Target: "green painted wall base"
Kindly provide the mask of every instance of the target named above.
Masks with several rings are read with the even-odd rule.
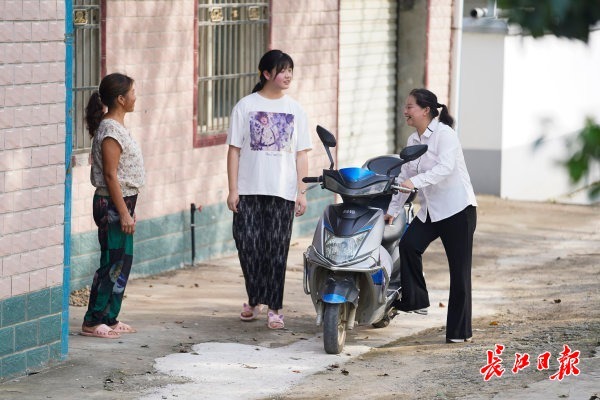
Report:
[[[181,268],[192,263],[191,219],[190,210],[149,220],[139,221],[136,227],[133,264],[131,275],[135,278],[152,275]],[[236,250],[232,235],[232,214],[223,203],[204,207],[201,212],[195,212],[195,255],[194,264],[212,259],[235,254]],[[99,262],[99,248],[96,231],[71,236],[71,291],[90,285]],[[325,206],[333,202],[334,196],[329,192],[316,188],[308,192],[308,205],[307,214],[295,219],[293,237],[312,235],[318,220]]]
[[[61,285],[26,294],[12,297],[0,301],[0,380],[39,371],[52,362],[61,360],[61,333],[63,289]]]

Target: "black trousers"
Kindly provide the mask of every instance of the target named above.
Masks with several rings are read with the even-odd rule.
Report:
[[[428,214],[426,222],[421,222],[418,218],[414,219],[401,240],[399,246],[401,265],[401,275],[402,297],[397,308],[403,311],[411,311],[429,307],[429,298],[425,280],[423,275],[422,256],[429,244],[440,237],[449,263],[450,283],[446,331],[446,338],[453,339],[464,339],[472,337],[472,314],[471,275],[473,238],[477,222],[476,207],[469,206],[452,216],[437,222],[431,222]]]

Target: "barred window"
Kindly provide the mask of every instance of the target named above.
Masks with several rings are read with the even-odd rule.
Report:
[[[73,52],[73,105],[70,116],[73,123],[73,151],[90,151],[91,141],[86,128],[85,117],[85,109],[88,100],[93,90],[97,89],[100,82],[101,70],[101,45],[100,22],[100,0],[73,0],[73,19],[74,29]]]
[[[194,141],[194,146],[207,146],[224,143],[229,123],[230,112],[239,99],[250,93],[253,87],[258,81],[258,64],[268,45],[269,12],[268,1],[199,0],[198,9],[198,59],[197,100],[195,106],[195,115],[197,115],[197,124]]]

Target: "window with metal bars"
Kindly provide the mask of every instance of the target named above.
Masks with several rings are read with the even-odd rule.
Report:
[[[236,102],[249,93],[258,81],[258,63],[268,46],[269,12],[269,1],[198,0],[198,54],[197,65],[198,69],[196,110],[197,122],[194,142],[195,146],[206,146],[224,143],[229,123],[229,115]]]
[[[91,140],[87,131],[85,120],[85,108],[92,92],[98,88],[101,76],[101,44],[100,21],[100,0],[73,0],[73,19],[74,29],[73,52],[73,105],[70,116],[73,121],[73,151],[89,151],[91,144]]]

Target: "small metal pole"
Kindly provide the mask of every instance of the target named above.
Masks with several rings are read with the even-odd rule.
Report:
[[[192,266],[194,265],[195,261],[195,214],[196,208],[195,203],[191,203],[191,226],[190,224],[191,230],[191,242]]]

